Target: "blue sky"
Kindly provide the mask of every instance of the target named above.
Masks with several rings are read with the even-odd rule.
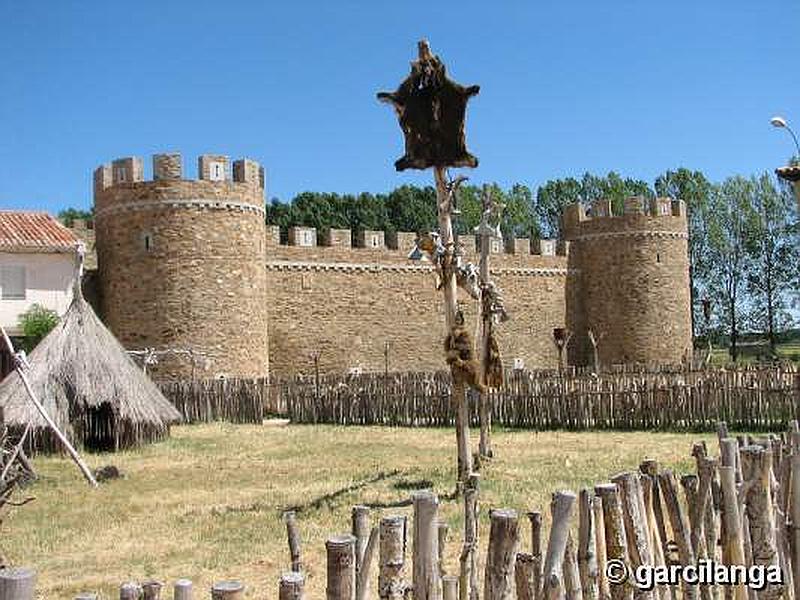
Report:
[[[395,173],[392,162],[402,154],[402,137],[391,109],[375,100],[376,91],[393,89],[406,74],[419,38],[426,37],[460,83],[481,85],[481,93],[469,105],[467,141],[481,165],[470,174],[473,182],[525,183],[533,187],[551,178],[612,170],[651,181],[662,170],[684,166],[701,169],[713,179],[774,169],[792,153],[791,138],[767,124],[772,114],[783,114],[800,128],[800,3],[795,1],[663,2],[366,2],[46,2],[23,3],[0,0],[0,57],[0,208],[34,208],[55,211],[67,206],[88,207],[91,203],[91,172],[99,164],[121,156],[142,155],[149,173],[149,156],[156,151],[183,151],[186,172],[194,178],[198,153],[217,152],[259,160],[267,169],[268,196],[287,200],[300,191],[383,192],[403,183],[429,183],[431,173]]]

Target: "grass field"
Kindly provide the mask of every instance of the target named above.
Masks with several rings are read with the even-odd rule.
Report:
[[[99,591],[105,599],[116,597],[118,584],[127,580],[192,578],[197,598],[205,598],[212,581],[236,577],[248,583],[248,598],[277,597],[277,580],[289,563],[281,512],[288,507],[298,506],[308,576],[307,597],[324,597],[325,575],[324,541],[329,535],[348,531],[352,504],[390,505],[408,498],[411,489],[430,486],[442,497],[453,489],[455,436],[452,430],[432,429],[348,428],[329,426],[238,426],[218,424],[175,427],[171,440],[130,453],[89,455],[91,466],[115,464],[125,476],[90,490],[71,463],[60,458],[40,458],[35,461],[41,479],[24,492],[37,497],[34,502],[16,510],[3,522],[0,543],[11,563],[32,565],[38,570],[40,598],[71,600],[79,591]],[[578,488],[607,479],[612,473],[635,468],[643,457],[651,457],[684,471],[691,469],[690,443],[710,436],[652,433],[586,433],[499,431],[493,437],[496,458],[482,469],[481,553],[485,552],[488,508],[547,509],[552,490]],[[456,568],[461,525],[460,502],[444,500],[441,509],[452,529],[445,562],[453,573]],[[391,507],[374,510],[375,523],[379,514],[408,513],[410,509]]]

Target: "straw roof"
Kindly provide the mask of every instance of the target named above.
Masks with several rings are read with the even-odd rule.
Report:
[[[170,423],[180,421],[181,415],[164,396],[156,385],[142,372],[76,289],[72,303],[61,321],[37,346],[28,357],[30,365],[28,377],[35,393],[59,428],[76,444],[83,445],[90,435],[89,428],[94,427],[88,418],[93,409],[104,409],[110,417],[114,448],[125,448],[168,436]],[[33,449],[52,450],[58,448],[44,420],[28,397],[19,375],[12,371],[0,384],[0,404],[3,408],[6,424],[13,429],[22,428],[29,422],[33,424]]]

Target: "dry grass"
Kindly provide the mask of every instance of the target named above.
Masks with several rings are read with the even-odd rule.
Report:
[[[137,451],[89,456],[92,467],[115,463],[126,476],[91,491],[65,459],[41,458],[35,462],[42,479],[27,490],[37,501],[17,510],[3,523],[2,548],[13,563],[33,565],[38,571],[41,598],[71,599],[79,591],[100,591],[103,598],[115,598],[118,584],[127,580],[192,578],[202,599],[213,580],[236,577],[248,583],[248,598],[276,597],[278,576],[289,564],[281,511],[290,506],[306,506],[299,515],[308,574],[309,598],[324,597],[324,539],[349,529],[351,505],[361,503],[393,503],[407,498],[412,488],[431,485],[441,497],[453,491],[455,435],[452,430],[312,426],[266,427],[213,424],[175,427],[171,440]],[[709,436],[653,433],[587,433],[501,431],[494,434],[495,459],[482,470],[482,550],[486,540],[486,511],[490,507],[512,507],[521,511],[548,506],[550,493],[557,489],[577,489],[603,480],[613,473],[634,468],[643,457],[654,457],[663,463],[688,471],[691,442]],[[451,571],[455,568],[461,526],[460,503],[445,500],[441,509],[452,531],[446,559]],[[354,485],[358,489],[340,494],[331,501],[312,506],[313,500]],[[409,508],[387,508],[385,513],[407,513]]]

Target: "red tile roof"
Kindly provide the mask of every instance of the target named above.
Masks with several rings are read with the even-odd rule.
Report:
[[[55,252],[68,252],[74,249],[79,240],[72,232],[50,215],[44,212],[8,211],[0,211],[0,252],[34,252],[38,251]]]

